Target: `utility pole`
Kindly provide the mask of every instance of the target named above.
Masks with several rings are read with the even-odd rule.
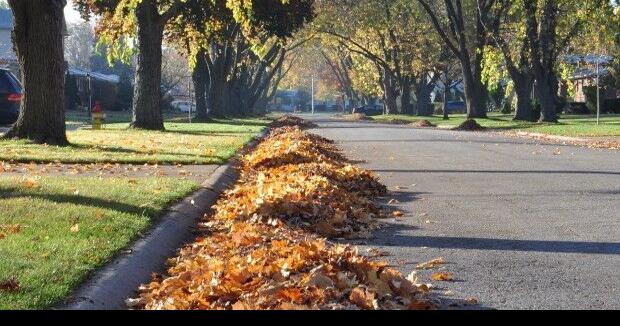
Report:
[[[89,94],[89,101],[88,110],[88,114],[89,120],[92,116],[91,117],[92,108],[92,89],[91,78],[92,80],[90,73],[87,73],[88,82]]]
[[[597,77],[596,78],[596,82],[597,108],[597,115],[596,124],[599,125],[600,121],[600,81],[599,83],[600,77],[600,71],[599,67],[600,65],[599,63],[600,57],[597,56],[596,61],[596,73]]]
[[[188,117],[189,123],[192,123],[192,109],[194,101],[193,102],[192,93],[192,77],[190,74],[188,81],[188,89],[189,107]]]
[[[314,75],[312,75],[311,80],[311,114],[314,115]]]

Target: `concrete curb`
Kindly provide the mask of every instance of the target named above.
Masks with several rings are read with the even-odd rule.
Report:
[[[118,310],[127,309],[125,299],[137,296],[136,291],[140,285],[150,281],[153,273],[165,273],[166,268],[165,264],[167,259],[174,256],[179,248],[195,238],[194,227],[216,201],[221,193],[235,183],[239,177],[235,167],[237,163],[236,158],[231,158],[229,163],[219,167],[201,184],[201,188],[185,199],[168,209],[166,214],[160,218],[159,222],[149,230],[147,234],[132,244],[129,249],[119,254],[103,267],[95,272],[90,278],[74,291],[72,295],[56,308],[63,310]],[[245,146],[239,153],[246,152],[255,146],[268,133],[269,127],[262,134]]]

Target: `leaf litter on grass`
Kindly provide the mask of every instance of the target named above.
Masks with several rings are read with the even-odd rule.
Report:
[[[257,147],[253,152],[243,157],[240,180],[213,206],[214,212],[199,225],[203,235],[180,250],[178,256],[169,260],[171,266],[166,277],[154,277],[151,283],[141,286],[139,298],[127,300],[130,307],[149,309],[432,309],[437,306],[428,298],[429,286],[413,282],[387,264],[359,254],[356,247],[331,243],[325,238],[364,238],[380,226],[378,219],[385,217],[372,199],[387,192],[372,173],[349,164],[330,141],[303,131],[297,126],[286,126],[274,130]]]

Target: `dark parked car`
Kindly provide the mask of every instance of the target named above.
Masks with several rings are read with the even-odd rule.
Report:
[[[381,105],[377,105],[369,104],[371,105],[366,105],[356,108],[353,109],[352,113],[361,113],[366,115],[367,116],[374,116],[383,114],[383,108]]]
[[[8,70],[0,68],[0,124],[12,124],[16,121],[19,114],[20,104],[22,97],[22,86],[18,79]]]
[[[466,107],[465,102],[461,101],[449,101],[448,104],[448,112],[451,113],[465,113],[466,111]]]

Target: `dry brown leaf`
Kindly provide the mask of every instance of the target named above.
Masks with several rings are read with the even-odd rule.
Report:
[[[443,257],[441,257],[416,265],[416,269],[432,269],[444,264],[445,264],[445,259],[444,261]]]
[[[27,178],[24,182],[23,180],[23,186],[30,189],[35,188],[36,188],[40,185],[39,184],[37,180],[37,179],[30,177],[31,178]]]
[[[388,268],[386,262],[376,262],[359,254],[354,247],[328,243],[323,237],[353,238],[370,237],[373,230],[379,227],[377,219],[386,216],[375,203],[374,197],[384,195],[387,190],[373,174],[348,163],[331,141],[302,131],[298,126],[274,129],[251,153],[243,156],[240,181],[215,204],[213,214],[205,218],[199,229],[206,234],[181,250],[178,256],[168,260],[169,268],[167,277],[153,278],[152,282],[141,287],[139,292],[145,309],[349,309],[357,307],[367,309],[419,309],[429,286],[412,283],[396,270]],[[298,119],[284,118],[281,123],[297,123]],[[385,253],[377,249],[368,251],[382,257]]]
[[[371,248],[367,249],[367,252],[371,254],[371,256],[376,257],[390,256],[389,255],[391,254],[387,251],[385,251],[378,248]]]
[[[376,293],[362,286],[358,286],[352,290],[350,295],[349,300],[361,308],[371,310],[377,309],[378,304],[376,297]]]
[[[453,273],[449,272],[441,271],[440,272],[436,272],[431,275],[431,279],[437,281],[453,281],[454,279]]]
[[[465,302],[469,305],[474,305],[478,304],[478,300],[475,298],[472,297],[465,299]]]
[[[20,283],[17,278],[13,277],[10,278],[6,280],[0,280],[0,292],[14,293],[19,291],[20,289]]]

